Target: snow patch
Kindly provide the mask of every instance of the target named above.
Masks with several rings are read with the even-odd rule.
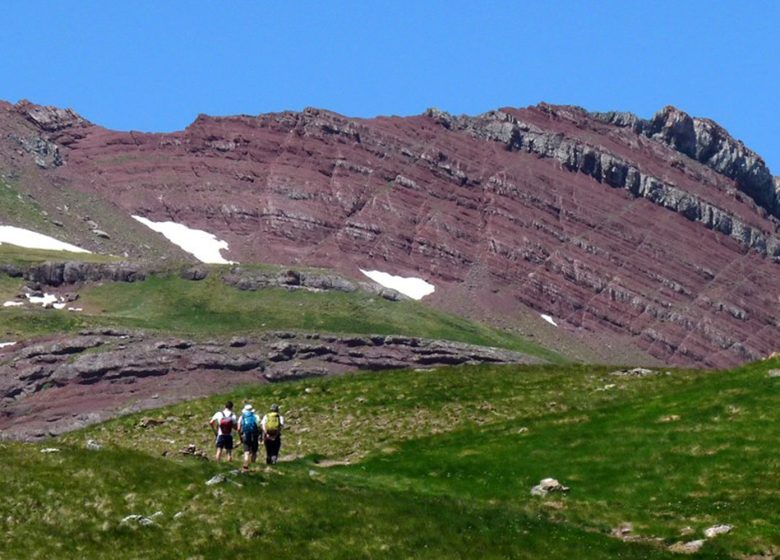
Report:
[[[5,243],[25,248],[64,251],[83,253],[90,253],[90,251],[81,248],[58,240],[54,238],[32,231],[21,228],[10,226],[0,226],[0,245]]]
[[[43,296],[33,296],[26,293],[26,297],[30,303],[42,305],[45,308],[52,308],[60,310],[66,308],[66,303],[63,298],[54,294],[44,293]]]
[[[16,343],[15,341],[11,341],[9,342],[0,342],[0,348],[3,348],[15,345]]]
[[[133,218],[156,232],[160,233],[170,241],[192,255],[202,262],[214,264],[237,264],[223,258],[220,251],[223,249],[228,250],[228,243],[219,239],[214,235],[205,231],[190,228],[184,225],[169,221],[165,222],[154,222],[140,216],[132,215]]]
[[[545,314],[540,314],[541,318],[543,319],[554,326],[558,327],[558,325],[555,321],[552,316]]]
[[[33,296],[27,295],[27,298],[30,303],[44,305],[42,306],[53,305],[59,301],[59,298],[55,295],[46,293],[42,296]]]
[[[7,301],[3,303],[3,307],[17,307],[22,306],[25,304],[23,302],[17,301]]]
[[[392,289],[415,300],[419,300],[435,291],[435,286],[420,278],[395,276],[387,273],[374,270],[370,271],[360,269],[360,272],[371,279],[384,287]]]

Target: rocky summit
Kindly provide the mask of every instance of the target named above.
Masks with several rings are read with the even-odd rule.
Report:
[[[0,179],[19,193],[2,217],[3,223],[33,229],[97,252],[151,261],[194,259],[131,216],[159,222],[171,221],[211,233],[230,247],[222,255],[234,262],[328,267],[346,278],[363,279],[360,269],[424,279],[436,288],[424,301],[429,305],[505,328],[546,337],[548,341],[578,340],[607,360],[630,354],[647,363],[723,367],[761,358],[780,348],[780,183],[761,158],[717,124],[666,106],[649,120],[627,113],[591,113],[577,107],[542,104],[524,109],[504,108],[476,116],[456,116],[434,109],[413,117],[350,118],[318,109],[253,116],[213,117],[202,115],[182,132],[160,134],[109,131],[70,111],[24,103],[0,105]]]

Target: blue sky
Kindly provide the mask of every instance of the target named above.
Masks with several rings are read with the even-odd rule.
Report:
[[[67,106],[100,125],[123,130],[166,131],[182,129],[199,114],[251,114],[315,106],[354,116],[417,114],[432,106],[456,113],[478,113],[501,106],[527,106],[541,101],[579,105],[591,110],[630,110],[645,118],[669,103],[696,115],[713,118],[763,156],[776,174],[780,174],[780,110],[780,1],[656,1],[467,2],[463,1],[223,1],[44,2],[9,0],[3,4],[3,29],[0,35],[0,99]]]

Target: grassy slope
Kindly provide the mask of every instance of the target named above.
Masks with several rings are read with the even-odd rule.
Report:
[[[74,261],[95,262],[99,263],[108,262],[116,262],[122,259],[108,255],[104,255],[95,253],[77,253],[66,251],[61,251],[34,249],[24,248],[9,244],[0,244],[0,263],[11,263],[18,264],[41,263],[48,260],[60,262],[67,261]]]
[[[767,369],[780,366],[777,360],[722,373],[680,372],[643,379],[618,379],[601,370],[582,366],[448,368],[434,372],[370,374],[244,389],[230,395],[237,403],[250,398],[258,407],[280,401],[292,427],[285,439],[284,454],[298,458],[270,473],[254,473],[242,488],[227,484],[216,499],[202,482],[223,467],[190,459],[162,459],[160,453],[192,442],[209,449],[211,440],[204,422],[222,399],[214,398],[172,406],[153,414],[166,422],[154,428],[140,428],[139,415],[122,418],[64,438],[67,454],[47,456],[38,454],[35,447],[9,444],[13,460],[2,465],[3,495],[23,496],[0,506],[0,520],[41,499],[51,485],[42,471],[52,462],[70,460],[63,472],[78,473],[82,461],[103,489],[89,490],[87,503],[111,502],[107,512],[87,510],[67,533],[71,541],[104,527],[90,539],[96,552],[125,541],[117,520],[130,513],[165,512],[164,529],[154,534],[166,548],[181,547],[181,556],[206,552],[212,540],[238,554],[248,543],[237,535],[242,522],[239,513],[208,522],[206,510],[226,499],[236,512],[245,508],[280,511],[286,548],[309,558],[323,551],[323,557],[450,557],[623,558],[664,557],[651,547],[624,544],[605,535],[621,522],[632,522],[639,536],[661,538],[667,544],[701,537],[703,529],[718,522],[734,524],[734,532],[707,542],[701,556],[709,557],[776,552],[780,548],[777,465],[776,450],[780,444],[780,413],[777,379],[767,378]],[[530,486],[549,475],[572,487],[570,494],[540,499],[529,496]],[[106,455],[77,450],[88,437],[108,444]],[[63,507],[72,515],[79,486],[57,506],[46,505],[52,517]],[[352,465],[317,469],[313,461],[351,459]],[[181,509],[198,520],[185,526],[169,517]],[[276,538],[263,530],[255,540],[261,547]],[[692,527],[694,536],[680,537],[683,528]],[[155,473],[141,484],[141,471]]]
[[[81,290],[81,298],[76,305],[85,309],[78,315],[66,312],[12,309],[0,311],[7,336],[74,330],[90,325],[107,325],[139,328],[194,335],[220,335],[261,330],[294,329],[336,333],[381,334],[397,334],[446,339],[491,346],[510,348],[557,362],[563,361],[561,356],[513,335],[437,311],[413,301],[391,302],[362,293],[318,293],[272,289],[250,292],[237,290],[224,284],[215,273],[202,282],[185,281],[175,276],[154,278],[134,284],[110,283]]]

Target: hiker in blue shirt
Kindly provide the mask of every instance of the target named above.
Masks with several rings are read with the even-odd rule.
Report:
[[[243,444],[244,456],[243,470],[248,472],[250,463],[254,463],[257,457],[259,445],[260,421],[251,404],[246,404],[243,409],[238,421],[238,430]]]

